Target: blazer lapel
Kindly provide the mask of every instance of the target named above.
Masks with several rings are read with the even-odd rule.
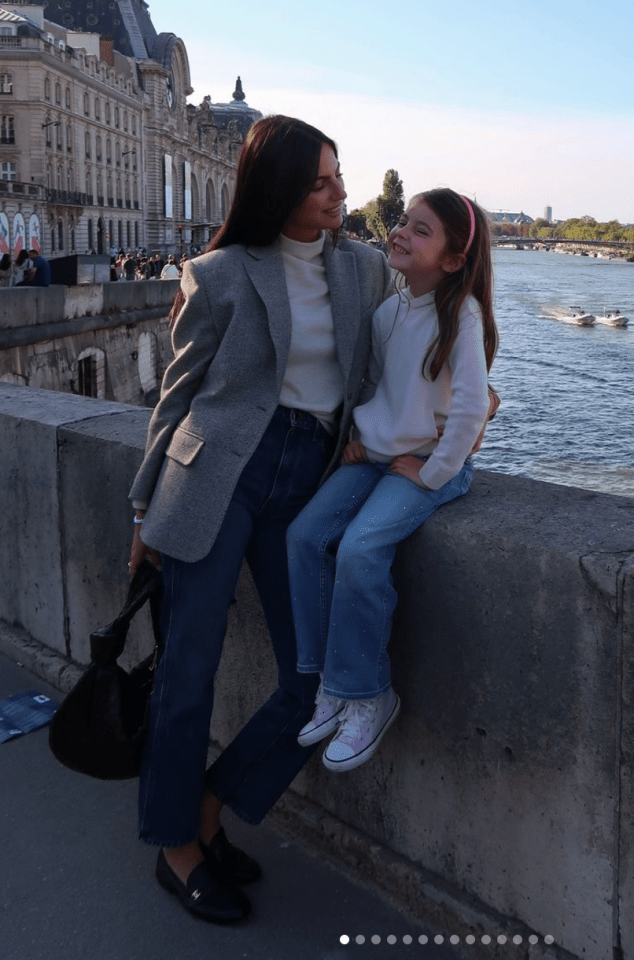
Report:
[[[266,247],[248,247],[245,267],[252,282],[266,309],[270,333],[276,351],[276,374],[278,383],[281,384],[286,368],[291,337],[291,315],[286,282],[281,254],[278,243]]]
[[[361,314],[360,293],[355,258],[353,254],[334,247],[327,236],[324,246],[324,258],[329,287],[337,350],[344,387],[348,384],[358,336]]]

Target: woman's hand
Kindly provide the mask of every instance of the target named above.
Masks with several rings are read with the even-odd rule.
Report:
[[[143,561],[147,558],[157,569],[161,569],[161,557],[159,552],[147,546],[141,539],[141,534],[142,524],[138,524],[134,526],[134,531],[128,567],[130,575],[134,576]]]
[[[423,489],[428,490],[432,489],[421,481],[419,474],[422,464],[420,459],[410,454],[411,455],[402,455],[395,458],[391,463],[389,472],[395,474],[402,476],[411,481]]]
[[[490,385],[488,386],[489,404],[489,408],[485,422],[480,432],[470,453],[471,454],[478,452],[481,447],[489,421],[493,419],[497,412],[501,403],[501,399],[495,390]]]
[[[362,443],[357,440],[352,440],[344,449],[342,455],[342,460],[345,464],[350,465],[363,462],[368,462],[368,457],[365,449]]]

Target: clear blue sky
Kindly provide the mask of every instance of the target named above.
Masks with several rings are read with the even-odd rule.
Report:
[[[379,194],[386,169],[397,168],[408,195],[436,185],[449,185],[476,198],[489,209],[521,210],[537,218],[549,204],[557,218],[588,214],[600,220],[634,221],[634,3],[629,0],[523,0],[451,0],[402,0],[397,4],[374,0],[267,0],[237,0],[233,3],[217,0],[148,0],[156,30],[174,33],[185,41],[189,56],[195,104],[209,93],[214,101],[228,102],[239,73],[250,105],[265,113],[284,112],[316,124],[338,142],[351,209]]]

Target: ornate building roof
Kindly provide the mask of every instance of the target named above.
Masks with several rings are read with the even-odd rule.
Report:
[[[22,5],[43,6],[45,18],[71,31],[82,31],[112,38],[114,49],[126,56],[138,59],[158,59],[154,53],[158,38],[150,17],[148,4],[143,0],[74,0],[43,0],[29,4],[21,0],[13,0],[12,6],[17,8]]]

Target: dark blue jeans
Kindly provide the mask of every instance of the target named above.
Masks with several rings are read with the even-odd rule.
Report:
[[[296,673],[297,653],[289,590],[286,544],[286,529],[314,493],[331,455],[333,443],[325,429],[311,415],[279,406],[256,451],[243,472],[212,550],[203,560],[191,564],[163,556],[164,598],[162,612],[164,651],[158,670],[150,708],[150,727],[141,770],[139,801],[140,837],[147,842],[168,846],[181,846],[197,838],[202,795],[206,788],[248,822],[259,823],[302,768],[311,752],[297,744],[297,734],[313,713],[318,677]],[[213,683],[222,648],[228,613],[242,564],[246,557],[263,607],[278,668],[278,687],[205,774],[213,696]]]

